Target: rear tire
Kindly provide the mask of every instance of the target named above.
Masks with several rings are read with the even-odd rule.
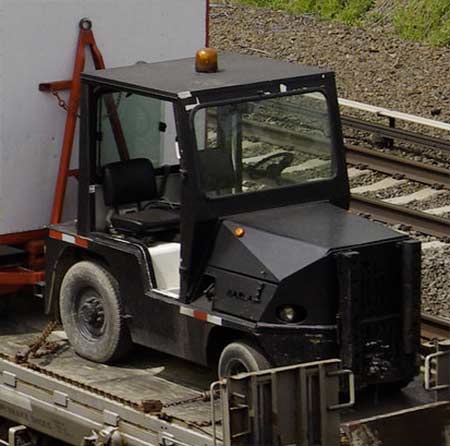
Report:
[[[68,338],[76,353],[84,358],[101,363],[114,362],[124,356],[130,349],[132,345],[131,337],[127,326],[123,318],[123,313],[117,281],[106,268],[97,263],[89,261],[81,261],[70,268],[65,275],[61,285],[60,304],[60,311],[62,322]]]
[[[259,371],[271,368],[271,363],[262,351],[255,345],[246,341],[240,341],[228,344],[221,353],[218,366],[218,374],[220,378],[232,376],[241,373]]]

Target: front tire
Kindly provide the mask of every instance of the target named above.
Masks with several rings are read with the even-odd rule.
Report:
[[[241,373],[259,371],[271,368],[271,363],[262,351],[255,345],[246,341],[240,341],[228,344],[221,353],[218,366],[218,374],[220,378],[232,376]]]
[[[91,261],[81,261],[70,268],[65,275],[61,285],[60,304],[60,311],[62,322],[68,338],[76,353],[84,358],[101,363],[114,362],[126,355],[130,349],[132,344],[128,328],[124,320],[118,285],[117,281],[106,268],[99,264]]]

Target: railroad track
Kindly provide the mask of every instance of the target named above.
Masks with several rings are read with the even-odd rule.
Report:
[[[431,186],[436,189],[450,189],[450,172],[446,169],[434,166],[370,149],[348,145],[347,150],[347,162],[362,169],[368,169],[408,180]],[[394,224],[403,224],[424,233],[440,237],[450,237],[450,220],[442,217],[425,212],[375,199],[354,193],[351,199],[351,208],[357,212],[369,215],[384,222]]]
[[[398,120],[448,132],[450,128],[450,124],[351,101],[339,99],[340,105],[389,119],[389,126],[368,122],[358,118],[342,115],[342,122],[343,126],[362,131],[384,138],[392,144],[394,139],[424,147],[436,149],[449,153],[450,149],[450,142],[446,139],[442,139],[402,129],[396,128],[396,124]],[[437,190],[442,189],[450,189],[450,174],[449,170],[381,152],[376,150],[348,145],[347,150],[347,161],[351,164],[399,178],[403,178],[432,187]],[[375,218],[384,222],[409,226],[421,232],[439,237],[450,237],[450,220],[441,216],[421,211],[356,194],[352,194],[351,205],[353,210],[370,215]]]
[[[429,342],[435,340],[439,340],[446,339],[450,338],[450,320],[426,314],[421,314],[421,337],[424,342]]]

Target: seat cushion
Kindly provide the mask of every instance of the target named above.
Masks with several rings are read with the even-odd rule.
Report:
[[[180,224],[180,217],[178,212],[174,210],[151,208],[151,209],[125,214],[116,214],[111,217],[111,222],[114,228],[134,233],[153,232],[163,231],[167,229],[172,229]]]
[[[138,158],[129,160],[111,163],[104,166],[104,173],[103,184],[105,205],[116,208],[122,205],[133,203],[137,203],[154,200],[158,195],[154,169],[150,160],[143,158]]]

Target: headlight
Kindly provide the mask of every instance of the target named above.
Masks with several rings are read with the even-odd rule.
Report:
[[[296,314],[295,309],[291,306],[283,306],[279,311],[279,317],[285,322],[290,323],[294,322],[296,318]]]
[[[298,323],[302,321],[306,318],[306,311],[303,307],[290,305],[285,305],[278,308],[277,315],[280,320],[286,323]]]

